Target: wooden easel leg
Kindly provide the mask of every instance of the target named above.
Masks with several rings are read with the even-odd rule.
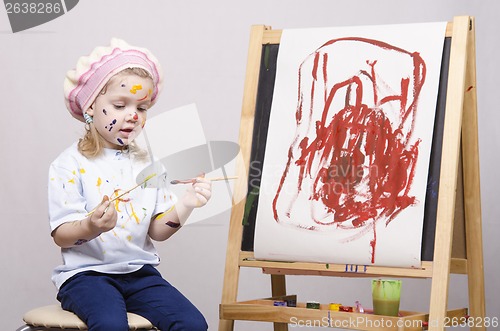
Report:
[[[286,283],[285,276],[283,275],[271,275],[271,282],[272,296],[282,296],[286,295]]]
[[[484,325],[485,309],[484,273],[483,264],[482,232],[480,186],[478,130],[476,84],[474,21],[471,19],[468,48],[466,82],[466,87],[464,99],[464,108],[462,132],[463,164],[464,198],[467,262],[469,297],[469,314],[474,320],[480,322],[472,324],[471,330],[486,330]]]
[[[232,331],[234,328],[234,321],[232,320],[219,320],[219,331]]]
[[[447,313],[448,290],[451,260],[451,248],[453,231],[457,181],[460,150],[460,138],[464,103],[465,77],[467,58],[467,50],[470,20],[469,16],[454,17],[450,60],[443,138],[441,173],[439,188],[439,203],[437,212],[436,237],[440,239],[436,241],[433,262],[433,270],[429,314],[429,331],[444,330],[444,319]]]
[[[243,161],[238,162],[236,172],[239,178],[235,181],[234,192],[247,192],[247,184],[252,139],[250,138],[253,131],[253,123],[258,85],[258,75],[260,64],[263,34],[266,28],[263,26],[253,26],[250,39],[250,44],[248,56],[247,71],[244,92],[244,96],[240,127],[248,129],[240,132],[239,143]],[[239,263],[239,257],[241,246],[243,227],[242,222],[245,204],[244,201],[232,207],[229,231],[224,278],[223,290],[221,304],[228,304],[236,302],[238,292],[239,274],[240,270]],[[232,331],[234,327],[234,320],[229,320],[219,319],[219,331]]]
[[[273,297],[278,296],[282,296],[286,295],[286,284],[285,275],[271,275],[271,281],[272,295]],[[274,323],[274,331],[288,331],[288,324],[286,323]]]

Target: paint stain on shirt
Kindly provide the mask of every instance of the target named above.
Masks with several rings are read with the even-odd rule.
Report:
[[[131,215],[130,216],[134,218],[137,224],[140,224],[140,220],[135,211],[132,204],[130,204],[131,211]]]

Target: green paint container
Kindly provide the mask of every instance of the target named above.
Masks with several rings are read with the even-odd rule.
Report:
[[[308,301],[306,304],[306,308],[313,309],[320,309],[320,303],[315,301]]]
[[[374,314],[378,315],[393,316],[398,316],[399,312],[401,289],[402,284],[401,280],[384,280],[378,279],[376,280],[372,280],[372,288],[373,308]]]

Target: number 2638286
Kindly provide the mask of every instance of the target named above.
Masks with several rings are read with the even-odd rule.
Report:
[[[31,3],[25,2],[6,2],[5,7],[8,14],[53,14],[51,13],[59,14],[63,9],[61,3],[54,3],[32,2]]]
[[[445,317],[444,322],[444,327],[487,327],[485,328],[491,327],[495,327],[495,328],[499,326],[499,317],[469,317]]]

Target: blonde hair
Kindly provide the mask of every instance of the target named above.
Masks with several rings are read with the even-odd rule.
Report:
[[[98,132],[93,123],[90,123],[85,125],[85,135],[78,141],[78,149],[81,154],[90,159],[95,158],[102,154],[104,147],[104,139]],[[148,78],[153,80],[150,74],[145,69],[134,67],[136,68],[127,68],[119,72],[110,78],[98,95],[103,95],[107,92],[107,88],[111,81],[120,76],[125,75],[135,75],[144,78]],[[146,151],[142,150],[133,140],[128,146],[124,147],[125,150],[127,148],[133,155],[139,159],[145,159],[148,155]]]

